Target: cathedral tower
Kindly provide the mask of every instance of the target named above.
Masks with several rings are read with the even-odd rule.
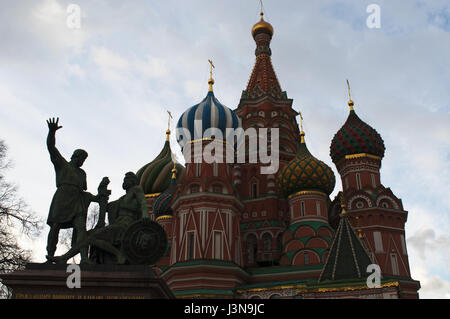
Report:
[[[371,255],[371,259],[381,267],[382,275],[406,278],[411,278],[405,239],[405,224],[409,213],[403,209],[402,201],[388,188],[381,183],[380,172],[381,162],[385,152],[384,143],[379,133],[361,119],[354,110],[354,103],[350,98],[348,103],[350,110],[347,120],[341,128],[335,135],[330,145],[330,155],[342,179],[344,201],[349,220],[366,246]],[[405,289],[405,293],[417,294],[417,288],[415,284],[408,293],[409,288]],[[337,210],[331,209],[331,218],[335,218]],[[338,206],[337,199],[334,206]]]
[[[279,131],[279,158],[280,168],[296,156],[298,144],[300,144],[299,131],[295,118],[297,112],[292,109],[292,99],[288,99],[286,92],[282,90],[272,64],[270,42],[274,33],[272,25],[264,20],[262,11],[260,21],[253,26],[251,33],[256,44],[255,54],[256,60],[246,88],[242,93],[239,104],[235,112],[242,120],[243,130],[254,129],[258,132],[267,127],[269,137],[275,127]],[[288,218],[288,204],[286,200],[279,200],[280,191],[277,186],[275,177],[278,171],[272,174],[261,174],[261,167],[268,165],[260,162],[252,163],[248,160],[243,164],[235,164],[233,172],[238,178],[236,188],[245,207],[242,216],[242,222],[241,226],[245,245],[244,257],[246,266],[277,264],[281,256],[281,237]],[[259,150],[263,142],[269,145],[269,141],[259,139],[255,142],[245,138],[246,154],[250,152],[250,144],[257,145]]]
[[[283,235],[283,254],[280,263],[284,265],[301,266],[324,264],[333,235],[333,231],[328,222],[329,194],[333,191],[335,184],[335,177],[330,167],[313,156],[309,151],[305,142],[305,134],[302,129],[300,133],[301,141],[297,155],[280,172],[277,177],[277,181],[280,188],[287,197],[289,202],[290,223]],[[300,114],[301,125],[302,127],[302,119]]]

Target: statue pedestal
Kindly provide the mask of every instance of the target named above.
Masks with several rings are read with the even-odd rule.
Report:
[[[163,280],[157,276],[153,270],[148,266],[120,265],[80,265],[80,288],[68,288],[67,283],[67,278],[73,274],[73,272],[67,272],[67,265],[36,264],[29,263],[24,270],[19,270],[12,273],[0,275],[3,284],[12,290],[14,299],[168,299],[175,298],[173,294]]]

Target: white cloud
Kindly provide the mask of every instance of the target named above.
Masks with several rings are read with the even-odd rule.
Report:
[[[419,252],[419,256],[423,259],[432,260],[432,256],[437,252],[442,257],[446,259],[447,267],[450,268],[450,236],[441,235],[437,236],[435,230],[428,228],[424,228],[426,229],[421,229],[415,232],[412,236],[408,238],[408,243],[415,249]]]
[[[149,56],[148,56],[143,60],[138,59],[135,63],[135,71],[140,72],[149,77],[155,78],[159,78],[167,76],[168,74],[167,64],[165,59]]]
[[[425,264],[419,267],[415,267],[416,280],[420,280],[421,288],[419,291],[420,298],[425,299],[450,299],[450,281],[446,280],[439,276],[431,274],[427,268]]]
[[[66,66],[68,74],[74,76],[79,77],[77,78],[84,79],[85,77],[85,71],[77,64],[67,64]]]

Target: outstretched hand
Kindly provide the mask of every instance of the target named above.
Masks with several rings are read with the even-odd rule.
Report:
[[[55,121],[55,118],[50,118],[50,119],[46,121],[48,125],[49,131],[54,132],[55,132],[59,129],[63,127],[58,125],[59,119],[58,117]]]

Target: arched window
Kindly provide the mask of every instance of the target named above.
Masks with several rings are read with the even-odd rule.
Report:
[[[391,259],[392,271],[393,275],[399,275],[399,269],[398,265],[397,254],[393,253],[391,255]]]
[[[251,264],[256,262],[257,250],[257,239],[255,235],[253,234],[251,234],[247,236],[246,244],[247,258],[248,263]]]
[[[200,177],[201,173],[201,163],[196,163],[196,177]]]
[[[306,252],[304,254],[304,265],[308,265],[310,262],[309,254],[310,253]]]
[[[356,177],[357,189],[360,190],[361,188],[361,183],[360,174],[358,173],[356,173]]]
[[[257,182],[253,182],[251,186],[251,197],[253,198],[257,198],[258,196],[258,184]]]
[[[190,192],[191,193],[196,193],[200,192],[200,186],[197,184],[192,184],[192,186],[191,184],[189,188]]]
[[[280,233],[277,237],[277,248],[281,253],[282,247],[282,233]]]
[[[262,238],[263,244],[263,248],[264,252],[270,252],[272,249],[272,237],[269,233],[265,233]]]
[[[213,176],[216,177],[218,176],[218,163],[214,162],[213,165]]]
[[[215,184],[213,185],[212,186],[212,191],[215,193],[223,193],[223,186],[220,184]]]

